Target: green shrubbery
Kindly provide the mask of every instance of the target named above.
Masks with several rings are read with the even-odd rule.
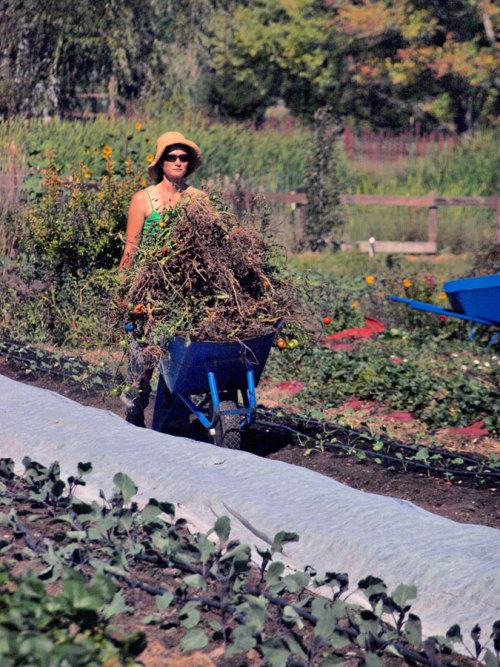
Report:
[[[294,351],[272,352],[266,371],[274,379],[303,381],[305,387],[291,399],[304,414],[310,409],[326,410],[353,398],[382,402],[397,410],[408,410],[431,429],[443,427],[462,427],[482,419],[491,433],[500,433],[500,393],[497,381],[500,359],[498,342],[487,350],[485,346],[494,334],[490,327],[477,325],[474,341],[468,341],[469,325],[454,318],[413,310],[404,305],[388,300],[391,294],[398,295],[447,307],[448,303],[439,278],[417,272],[398,277],[388,276],[387,269],[376,274],[349,278],[316,272],[309,272],[303,298],[306,303],[307,321],[316,335],[316,343]],[[348,344],[348,350],[322,348],[322,339],[336,332],[367,325],[363,316],[372,317],[383,323],[385,330],[362,342],[347,338],[336,340],[331,344]],[[331,323],[324,325],[324,317],[331,317]]]
[[[42,190],[39,198],[26,207],[23,220],[17,231],[16,256],[0,260],[0,283],[6,297],[2,304],[0,329],[11,337],[70,345],[79,345],[90,339],[103,342],[109,334],[106,323],[110,291],[116,283],[117,275],[111,270],[116,266],[122,251],[128,205],[133,192],[139,188],[142,176],[129,165],[123,178],[114,178],[112,160],[105,159],[107,166],[98,188],[90,188],[87,183],[85,165],[68,180],[63,182],[53,154],[49,154],[42,176]]]

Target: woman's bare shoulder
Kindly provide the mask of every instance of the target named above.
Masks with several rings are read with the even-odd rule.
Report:
[[[147,194],[146,189],[142,189],[136,192],[135,192],[131,199],[131,202],[140,203],[147,200]]]
[[[129,215],[146,216],[150,208],[151,208],[147,191],[143,189],[136,192],[132,197],[130,201],[129,210]]]

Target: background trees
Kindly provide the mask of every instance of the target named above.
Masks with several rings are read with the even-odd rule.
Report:
[[[114,79],[118,94],[125,100],[132,100],[153,87],[154,76],[160,73],[163,42],[156,40],[158,4],[150,0],[82,0],[78,3],[62,0],[41,4],[36,0],[4,0],[0,12],[1,29],[0,37],[0,112],[4,117],[20,113],[29,116],[49,116],[66,113],[79,108],[78,92],[106,92],[110,78]]]
[[[427,126],[446,125],[460,132],[470,129],[480,121],[493,122],[500,110],[500,9],[489,0],[362,0],[338,3],[325,0],[254,0],[247,5],[217,13],[215,24],[224,28],[214,29],[210,37],[211,84],[221,97],[220,106],[224,104],[225,81],[238,82],[240,99],[244,99],[245,87],[252,99],[257,95],[272,100],[280,96],[295,114],[310,119],[316,109],[328,104],[339,114],[371,125],[399,127],[418,121]],[[253,102],[247,106],[247,114],[256,114]]]
[[[112,75],[121,101],[202,107],[224,118],[251,119],[258,124],[269,106],[281,99],[293,114],[310,121],[317,109],[329,104],[335,113],[356,122],[379,127],[405,127],[418,121],[426,127],[445,126],[463,133],[479,124],[497,123],[500,110],[500,8],[490,0],[249,0],[85,0],[77,4],[62,0],[41,5],[35,0],[4,0],[0,9],[0,114],[5,117],[18,113],[37,115],[65,114],[78,107],[78,92],[104,91]]]

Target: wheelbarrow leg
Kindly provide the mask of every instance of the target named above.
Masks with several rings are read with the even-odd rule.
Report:
[[[489,342],[486,347],[488,347],[494,343],[500,335],[500,331],[494,335]]]
[[[218,391],[214,373],[208,370],[208,379],[212,401],[212,415],[216,414],[210,433],[214,443],[218,446],[234,449],[241,449],[241,417],[238,412],[237,397],[237,391],[229,392],[223,392],[220,396]]]

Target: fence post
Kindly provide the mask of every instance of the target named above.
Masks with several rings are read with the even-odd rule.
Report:
[[[437,207],[435,201],[436,194],[434,190],[429,193],[429,210],[428,233],[428,238],[429,242],[437,243]]]
[[[116,114],[115,97],[115,79],[113,75],[110,78],[108,86],[109,103],[108,112],[108,116],[112,119],[114,119]]]

